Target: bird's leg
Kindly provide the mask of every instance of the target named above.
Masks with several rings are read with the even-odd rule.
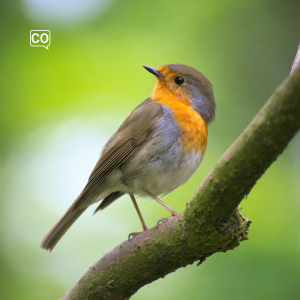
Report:
[[[148,228],[147,228],[143,218],[139,209],[137,203],[133,194],[129,194],[135,208],[140,220],[144,231],[148,230]],[[132,232],[134,233],[130,233],[128,237],[128,241],[130,241],[131,236],[133,238],[141,232]]]
[[[172,215],[171,217],[163,218],[159,220],[158,219],[157,226],[157,228],[160,222],[164,222],[173,217],[174,216],[178,215],[178,212],[177,212],[171,208],[158,198],[153,194],[145,189],[143,189],[145,193],[149,195],[149,196],[155,200],[170,212]]]
[[[133,194],[129,194],[133,203],[134,206],[136,210],[142,225],[144,231],[148,230],[148,228],[147,228],[142,216],[137,204],[137,203]]]
[[[155,200],[169,211],[172,215],[173,216],[179,215],[178,214],[178,212],[177,212],[171,208],[158,198],[150,192],[145,189],[143,189],[145,193],[146,193],[152,198]]]

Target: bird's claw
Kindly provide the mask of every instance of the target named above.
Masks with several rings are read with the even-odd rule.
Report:
[[[165,222],[173,217],[174,216],[169,217],[160,219],[157,221],[157,225],[156,226],[158,230],[159,224],[160,222],[164,223]]]
[[[130,233],[128,236],[128,241],[131,242],[135,236],[136,236],[142,232],[132,232],[134,233]]]

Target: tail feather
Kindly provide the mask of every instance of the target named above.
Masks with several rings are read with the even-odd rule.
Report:
[[[61,218],[53,227],[47,234],[42,241],[40,246],[44,249],[51,251],[69,228],[86,209],[88,207],[79,209],[80,208],[74,209],[72,205],[67,211]]]

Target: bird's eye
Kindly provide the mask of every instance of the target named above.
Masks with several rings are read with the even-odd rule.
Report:
[[[176,77],[174,80],[175,83],[180,86],[181,85],[184,83],[184,79],[181,77]]]

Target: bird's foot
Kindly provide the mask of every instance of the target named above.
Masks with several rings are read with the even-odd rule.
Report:
[[[136,236],[142,232],[132,232],[134,233],[130,233],[128,236],[128,241],[131,242],[135,236]]]
[[[158,230],[159,224],[160,222],[164,223],[165,222],[174,217],[175,216],[172,216],[164,218],[158,220],[157,223],[157,225],[156,226]]]

